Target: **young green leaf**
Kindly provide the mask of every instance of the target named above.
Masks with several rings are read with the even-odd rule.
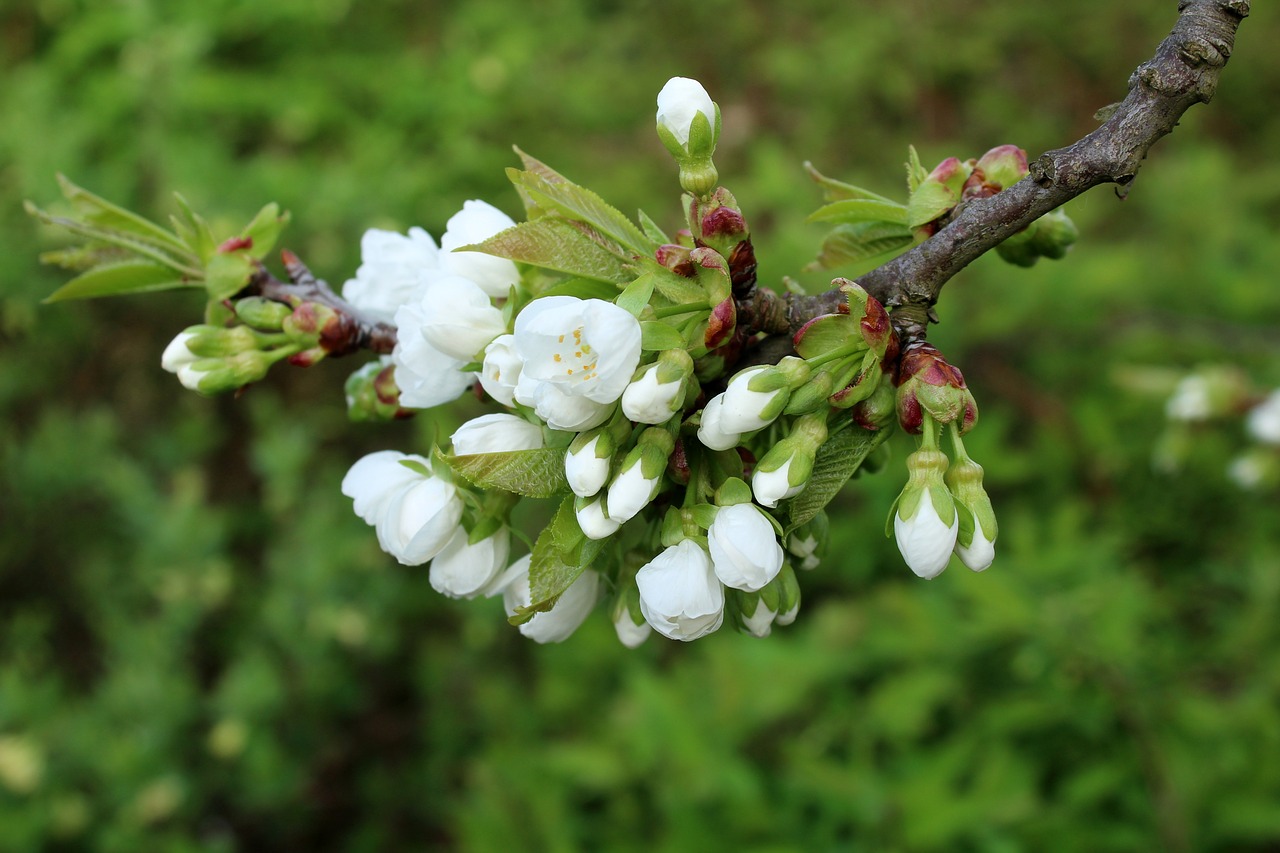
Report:
[[[638,220],[643,231],[655,244],[660,245],[671,243],[670,237],[642,210],[638,210]]]
[[[805,489],[785,504],[788,515],[787,535],[814,518],[835,496],[871,453],[884,442],[893,430],[885,428],[873,432],[854,426],[833,435],[818,449],[813,469]]]
[[[592,191],[567,181],[550,182],[534,172],[513,170],[508,170],[508,175],[514,184],[521,188],[538,207],[552,211],[561,216],[588,224],[600,233],[609,236],[635,253],[650,254],[656,246],[626,216],[606,202]]]
[[[808,216],[808,221],[814,222],[823,221],[840,223],[881,222],[905,224],[907,220],[907,208],[895,202],[870,199],[848,199],[829,203]]]
[[[544,218],[518,224],[478,244],[460,248],[465,250],[483,252],[519,262],[601,281],[619,283],[630,281],[635,275],[628,272],[622,260],[586,232],[590,230],[587,226],[560,219]]]
[[[454,472],[478,487],[501,490],[533,498],[552,497],[569,490],[564,471],[564,449],[540,448],[540,449],[444,457]]]
[[[911,245],[913,241],[912,233],[903,225],[880,222],[866,222],[840,225],[827,234],[818,257],[806,267],[807,271],[826,270],[869,259],[886,253],[899,251]]]
[[[289,222],[290,216],[288,212],[281,213],[277,204],[273,202],[264,206],[243,230],[240,236],[251,240],[252,254],[259,259],[271,251],[285,225]]]
[[[685,338],[677,329],[666,323],[659,321],[647,321],[641,323],[642,349],[648,351],[661,351],[681,349],[685,347]]]
[[[892,200],[868,190],[827,177],[818,171],[810,162],[806,161],[803,165],[810,178],[820,185],[823,189],[824,201],[831,202],[849,199],[860,199],[873,200],[893,204]]]
[[[617,305],[635,316],[640,316],[652,296],[655,285],[655,276],[650,273],[645,273],[630,283],[616,299]]]
[[[586,278],[579,277],[556,283],[537,294],[537,298],[553,296],[571,296],[581,299],[601,299],[607,301],[613,301],[618,295],[618,286],[612,283]]]
[[[98,266],[76,277],[45,299],[45,303],[151,291],[157,291],[187,287],[201,288],[201,282],[176,278],[172,269],[145,261],[122,261]]]
[[[70,200],[83,219],[99,227],[131,234],[138,239],[166,250],[180,254],[188,252],[186,247],[176,235],[155,223],[116,205],[78,186],[60,173],[57,178],[64,197]]]

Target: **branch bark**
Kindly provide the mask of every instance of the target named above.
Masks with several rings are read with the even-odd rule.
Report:
[[[1031,163],[1028,177],[989,198],[973,200],[957,208],[951,222],[928,240],[858,279],[859,284],[892,311],[894,324],[904,341],[925,336],[932,309],[944,284],[968,264],[1042,216],[1093,187],[1114,182],[1126,192],[1151,146],[1174,129],[1182,114],[1194,104],[1210,101],[1216,89],[1221,71],[1232,53],[1237,27],[1250,10],[1250,0],[1180,0],[1179,19],[1152,59],[1139,66],[1129,79],[1129,93],[1099,128],[1070,146],[1045,153]]]

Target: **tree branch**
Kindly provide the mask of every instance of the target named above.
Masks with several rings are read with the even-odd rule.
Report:
[[[858,283],[887,307],[893,308],[893,323],[904,340],[924,336],[931,310],[944,284],[969,263],[1052,210],[1099,184],[1114,183],[1127,190],[1152,145],[1173,130],[1182,114],[1194,104],[1212,99],[1221,70],[1231,55],[1239,22],[1250,13],[1250,0],[1180,0],[1179,19],[1152,59],[1142,64],[1130,77],[1128,94],[1101,127],[1070,146],[1047,152],[1030,164],[1028,177],[989,198],[972,200],[957,208],[951,222],[928,240],[858,279]]]

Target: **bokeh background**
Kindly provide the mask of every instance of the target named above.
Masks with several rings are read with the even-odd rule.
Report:
[[[1198,429],[1180,473],[1153,469],[1165,402],[1123,378],[1231,362],[1264,389],[1280,385],[1279,33],[1272,4],[1256,3],[1216,97],[1158,145],[1125,202],[1099,188],[1068,206],[1083,236],[1068,258],[1021,271],[985,257],[946,287],[934,339],[965,371],[984,415],[968,446],[985,467],[1002,528],[997,563],[979,576],[958,565],[928,584],[906,570],[882,530],[910,444],[901,440],[885,473],[856,481],[833,509],[832,556],[803,578],[801,618],[763,642],[726,631],[688,646],[654,639],[634,653],[619,646],[602,612],[562,646],[536,647],[504,623],[498,601],[450,602],[431,592],[425,572],[388,559],[337,489],[347,465],[374,448],[420,449],[433,419],[382,426],[347,424],[340,387],[352,360],[277,372],[239,399],[198,399],[158,367],[163,345],[200,316],[199,295],[184,293],[40,306],[65,276],[36,262],[56,239],[22,214],[20,199],[56,204],[55,172],[155,218],[168,215],[174,190],[230,229],[272,199],[295,213],[283,242],[336,284],[354,272],[364,228],[422,225],[436,235],[465,198],[484,198],[517,215],[520,203],[503,176],[515,143],[629,211],[642,207],[669,229],[679,221],[674,167],[653,134],[654,94],[672,74],[700,77],[723,107],[725,132],[716,162],[752,222],[765,283],[791,274],[817,289],[823,276],[797,272],[815,254],[823,230],[802,220],[820,201],[800,166],[808,158],[827,173],[901,198],[906,145],[931,162],[1013,141],[1034,155],[1080,137],[1173,24],[1174,0],[816,2],[512,3],[184,0],[9,0],[0,11],[0,850],[77,851],[700,850],[1280,850],[1280,503],[1275,492],[1242,492],[1223,472],[1246,438],[1236,422]]]

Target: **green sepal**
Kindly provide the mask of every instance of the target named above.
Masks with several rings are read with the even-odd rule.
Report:
[[[752,489],[742,478],[732,477],[725,480],[716,490],[713,501],[719,506],[728,506],[752,502],[753,496]]]
[[[918,154],[914,146],[908,146],[908,159],[906,163],[907,179],[909,193],[914,193],[923,182],[927,179],[929,172],[923,167]]]
[[[587,225],[562,219],[546,217],[518,224],[477,244],[461,247],[457,251],[476,251],[551,270],[617,284],[632,280],[635,273],[630,273],[612,242]]]
[[[179,208],[180,214],[170,218],[175,231],[183,242],[198,259],[201,265],[207,263],[217,250],[217,243],[207,222],[193,211],[186,199],[179,193],[174,193],[174,199]]]
[[[418,474],[426,477],[430,477],[434,476],[432,471],[423,463],[412,459],[402,459],[398,461],[400,465]]]
[[[261,258],[266,256],[275,245],[281,232],[291,219],[288,212],[281,213],[278,204],[271,202],[264,206],[243,229],[239,236],[250,241],[250,248],[255,257]]]
[[[719,506],[705,503],[694,505],[689,511],[694,522],[702,529],[707,530],[712,525],[719,510]]]
[[[788,520],[785,530],[786,536],[813,519],[827,506],[873,451],[885,441],[892,430],[883,429],[872,432],[851,427],[833,434],[817,451],[808,483],[804,490],[783,504]]]
[[[135,293],[159,291],[181,288],[201,288],[201,282],[177,278],[171,268],[147,261],[120,261],[100,265],[77,276],[44,299],[44,303]]]
[[[655,276],[651,273],[644,273],[627,285],[615,301],[617,305],[630,313],[634,316],[639,317],[648,305],[655,287]]]
[[[847,314],[829,314],[815,319],[804,326],[795,344],[796,349],[802,358],[811,359],[862,342],[864,337],[857,321]]]
[[[638,210],[637,213],[639,223],[642,229],[648,238],[658,245],[662,245],[671,243],[670,237],[642,210]]]
[[[441,454],[451,469],[466,480],[479,488],[498,489],[527,497],[540,498],[553,497],[569,490],[564,471],[565,449],[539,448],[539,449],[476,454],[458,456]]]
[[[662,321],[645,321],[640,324],[642,336],[642,349],[646,351],[654,351],[659,352],[674,349],[683,349],[685,345],[685,338],[676,328]]]

